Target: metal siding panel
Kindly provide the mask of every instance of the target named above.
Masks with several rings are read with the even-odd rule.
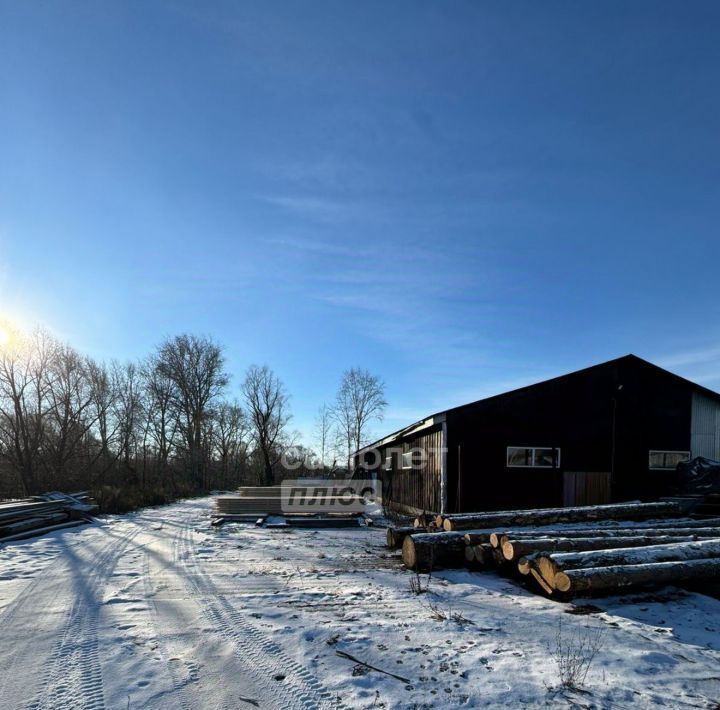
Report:
[[[691,436],[691,451],[693,457],[700,456],[716,460],[720,459],[720,404],[710,398],[698,393],[693,393],[692,405]]]

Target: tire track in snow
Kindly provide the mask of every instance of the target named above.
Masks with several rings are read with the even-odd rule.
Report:
[[[73,589],[76,595],[70,611],[65,620],[63,629],[51,655],[44,665],[46,669],[38,683],[40,689],[28,706],[28,710],[40,710],[44,708],[85,708],[89,710],[102,710],[105,706],[101,663],[98,644],[98,622],[102,604],[101,595],[124,551],[141,529],[134,526],[120,538],[109,543],[104,551],[90,562],[92,572],[80,582],[85,584],[85,590]]]
[[[37,591],[42,585],[47,583],[47,578],[46,571],[51,570],[58,559],[62,560],[63,556],[62,550],[58,549],[56,553],[48,562],[46,566],[37,571],[35,576],[24,588],[0,613],[0,627],[4,628],[16,617],[19,610],[24,610],[24,606],[32,597],[33,601]],[[76,534],[78,534],[92,528],[88,527],[79,528]],[[69,549],[75,549],[80,543],[68,544]]]
[[[164,635],[167,629],[160,629],[159,614],[155,597],[157,592],[153,586],[150,568],[150,553],[145,549],[143,564],[143,586],[146,600],[150,613],[151,624],[155,633],[155,640],[158,645],[157,650],[163,661],[163,665],[167,670],[171,683],[174,702],[182,710],[195,710],[198,705],[190,700],[186,686],[188,681],[181,678],[179,674],[173,665],[171,654],[166,652]],[[196,680],[197,671],[194,667],[191,671],[191,681]]]
[[[265,696],[258,700],[266,707],[293,710],[337,709],[342,707],[308,670],[288,657],[279,646],[270,640],[266,634],[260,631],[217,590],[213,582],[198,563],[192,537],[193,532],[189,526],[184,526],[177,536],[177,563],[184,568],[187,582],[201,599],[203,611],[216,630],[233,643],[236,657],[241,661]]]

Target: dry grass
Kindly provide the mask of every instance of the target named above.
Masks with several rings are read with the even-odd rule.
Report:
[[[560,620],[555,639],[555,645],[551,652],[558,668],[558,673],[561,686],[576,689],[583,686],[593,662],[604,642],[604,629],[589,626],[569,632],[564,629]]]

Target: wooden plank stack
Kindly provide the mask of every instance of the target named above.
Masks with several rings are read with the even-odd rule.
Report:
[[[536,591],[562,599],[578,595],[620,592],[643,585],[720,581],[720,518],[682,518],[682,508],[678,502],[663,501],[658,503],[627,503],[610,505],[468,514],[438,517],[419,516],[414,531],[404,528],[388,529],[387,544],[394,549],[402,548],[404,566],[417,571],[468,566],[477,569],[494,569],[527,582]]]
[[[254,524],[259,526],[274,527],[314,527],[321,528],[358,526],[365,517],[358,513],[312,512],[285,512],[283,504],[283,491],[279,485],[269,487],[241,487],[236,494],[219,496],[215,500],[216,509],[211,521],[212,526],[217,527],[229,522]]]
[[[58,492],[51,492],[25,499],[0,503],[0,543],[4,543],[28,538],[44,534],[52,531],[84,524],[91,520],[91,515],[97,511],[97,506],[91,502],[86,492],[76,493],[71,495]]]
[[[241,495],[235,496],[222,496],[215,499],[216,510],[219,515],[226,516],[254,516],[255,519],[260,515],[278,515],[282,513],[282,500],[279,494],[275,496],[270,495],[256,496]]]

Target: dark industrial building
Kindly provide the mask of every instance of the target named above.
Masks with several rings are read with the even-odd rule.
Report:
[[[589,368],[431,415],[364,448],[354,454],[357,477],[371,472],[382,480],[384,503],[401,511],[443,513],[603,503],[633,499],[651,500],[674,492],[676,463],[698,456],[720,460],[720,395],[630,354]]]

